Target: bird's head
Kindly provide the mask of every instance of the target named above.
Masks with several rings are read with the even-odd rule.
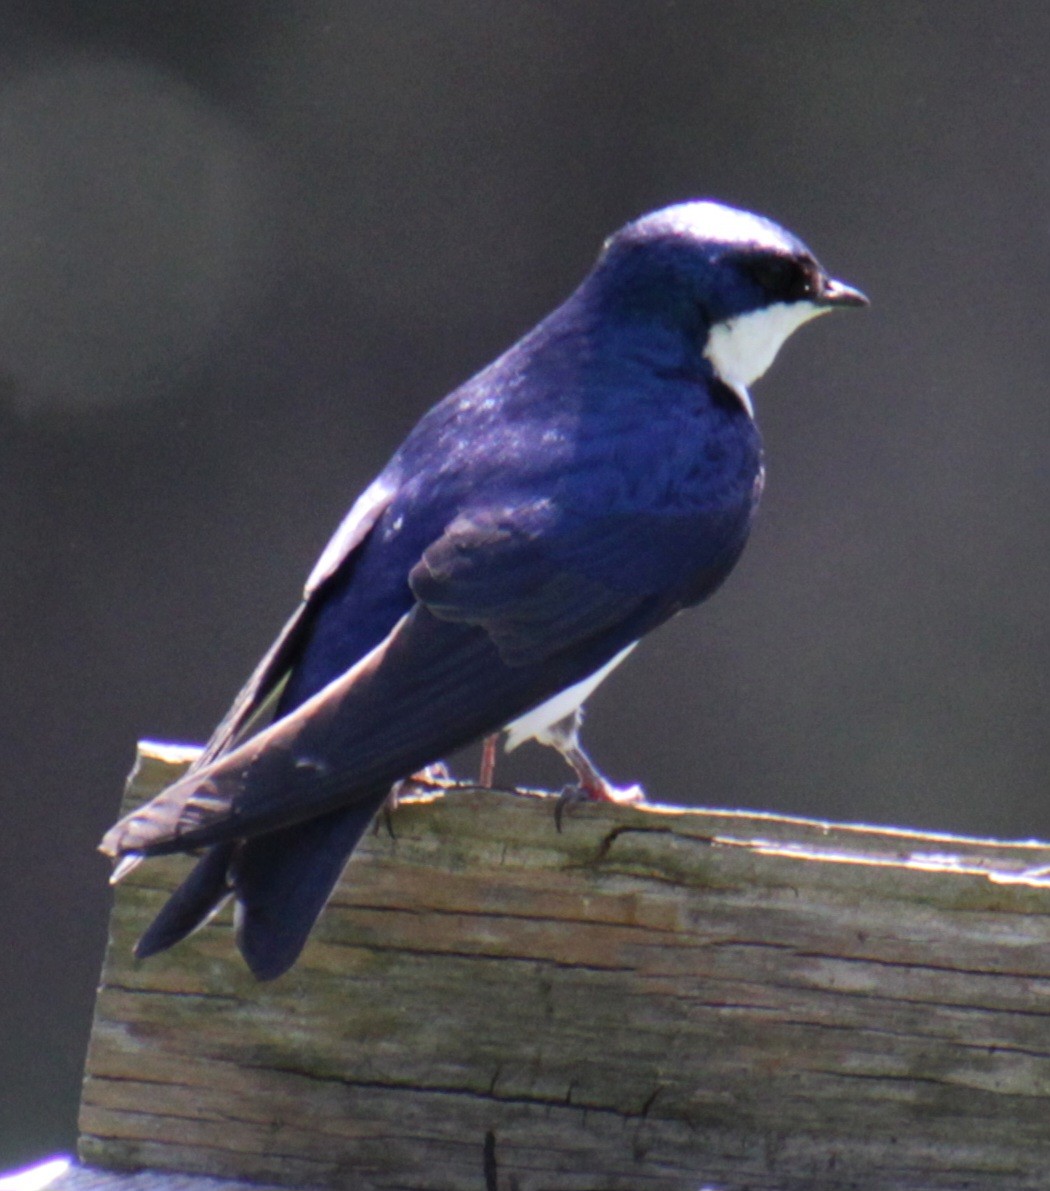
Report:
[[[868,305],[863,293],[829,276],[802,242],[769,219],[711,201],[695,201],[672,206],[640,218],[614,233],[607,241],[592,277],[607,300],[626,316],[657,320],[689,335],[722,381],[741,392],[768,369],[781,345],[804,322],[835,308]]]

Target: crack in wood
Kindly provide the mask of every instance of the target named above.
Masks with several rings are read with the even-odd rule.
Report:
[[[573,1082],[563,1096],[537,1096],[522,1094],[501,1094],[490,1088],[482,1089],[449,1085],[433,1085],[386,1080],[354,1078],[320,1073],[285,1065],[269,1064],[265,1066],[245,1061],[240,1067],[247,1069],[258,1069],[295,1077],[314,1083],[331,1084],[354,1090],[374,1090],[412,1095],[418,1094],[469,1099],[503,1105],[516,1105],[549,1109],[569,1109],[575,1112],[600,1114],[628,1121],[638,1119],[643,1115],[641,1110],[623,1110],[614,1105],[571,1100]]]
[[[395,954],[408,957],[425,959],[432,958],[463,960],[475,962],[525,964],[536,967],[596,973],[633,973],[637,969],[633,966],[586,963],[579,961],[561,961],[548,956],[532,954],[509,954],[504,951],[466,951],[455,949],[423,948],[397,943],[388,945],[355,939],[351,941],[329,940],[328,945],[334,948],[372,952],[379,954]]]
[[[548,926],[552,924],[565,925],[578,925],[599,930],[603,928],[619,931],[636,931],[643,936],[666,934],[677,936],[684,932],[677,929],[649,924],[632,924],[570,914],[545,914],[517,912],[511,909],[485,910],[474,907],[450,908],[422,904],[411,907],[366,903],[348,899],[342,904],[347,908],[371,913],[413,916],[423,918],[431,914],[452,919],[478,920],[495,922],[532,923]]]
[[[499,1191],[498,1184],[498,1169],[496,1155],[496,1142],[495,1133],[489,1129],[485,1134],[483,1142],[483,1158],[482,1165],[486,1191]]]

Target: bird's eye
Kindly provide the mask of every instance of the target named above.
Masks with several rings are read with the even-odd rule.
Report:
[[[784,256],[759,256],[748,262],[747,270],[752,279],[769,295],[781,301],[797,301],[812,296],[816,288],[814,273],[805,263]]]

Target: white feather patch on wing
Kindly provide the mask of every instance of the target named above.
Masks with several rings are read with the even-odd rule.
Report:
[[[510,752],[526,740],[535,739],[542,744],[552,743],[548,738],[549,730],[574,712],[600,684],[628,655],[635,648],[636,642],[623,649],[603,666],[588,677],[569,687],[523,715],[506,726],[505,751]]]
[[[392,497],[395,488],[381,478],[374,481],[358,498],[326,546],[310,574],[305,587],[305,593],[307,597],[337,570],[352,549],[361,542]]]

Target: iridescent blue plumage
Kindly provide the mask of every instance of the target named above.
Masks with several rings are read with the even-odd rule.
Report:
[[[255,974],[271,978],[294,962],[350,851],[394,782],[472,740],[514,723],[580,758],[574,724],[559,735],[543,716],[566,712],[557,700],[675,613],[706,598],[726,577],[744,547],[762,484],[761,444],[745,387],[766,368],[787,333],[825,308],[863,303],[860,294],[828,278],[801,243],[766,220],[708,202],[669,208],[630,225],[610,239],[593,272],[567,301],[510,350],[425,415],[341,527],[308,583],[306,598],[189,775],[110,831],[103,848],[114,855],[146,855],[206,846],[211,849],[140,942],[140,955],[155,952],[183,937],[231,890],[239,900],[239,944]]]

